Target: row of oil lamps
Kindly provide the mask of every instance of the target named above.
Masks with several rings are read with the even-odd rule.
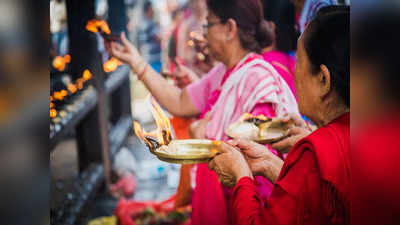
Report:
[[[84,88],[84,84],[92,78],[92,73],[87,69],[83,71],[82,77],[77,79],[75,83],[73,83],[67,79],[67,81],[63,80],[64,85],[65,84],[66,88],[59,91],[54,91],[50,97],[50,118],[54,119],[58,116],[65,117],[67,113],[62,109],[59,113],[55,106],[55,102],[63,102],[66,97],[74,95],[78,90],[82,90]],[[89,20],[86,26],[87,31],[95,33],[100,32],[107,35],[111,34],[110,30],[107,23],[103,20],[99,20],[93,19],[94,20]],[[52,63],[53,68],[61,72],[65,70],[67,66],[71,61],[71,55],[67,54],[63,56],[56,56]],[[124,64],[116,58],[112,57],[104,63],[103,66],[104,71],[108,73],[116,70],[119,66]]]

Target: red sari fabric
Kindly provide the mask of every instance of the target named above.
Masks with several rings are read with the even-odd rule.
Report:
[[[215,172],[208,169],[208,164],[198,164],[196,170],[196,185],[192,199],[192,225],[227,225],[232,224],[228,215],[229,209],[229,204],[232,194],[232,188],[225,187],[221,185]],[[266,198],[269,196],[273,186],[269,181],[262,177],[256,177],[255,182],[256,189],[260,195]],[[274,117],[275,113],[270,103],[259,103],[252,109],[251,113],[256,115],[263,114],[267,116]],[[203,118],[205,114],[209,112],[216,103],[222,91],[219,88],[211,93],[204,111],[199,118]],[[261,56],[254,54],[252,54],[240,65],[236,68],[236,65],[226,71],[221,81],[221,87],[235,69],[238,69],[257,58],[261,58]]]
[[[260,198],[253,180],[247,177],[243,178],[236,184],[232,201],[230,216],[234,224],[241,225],[254,225],[261,224],[265,225],[298,224],[323,225],[332,224],[350,224],[350,188],[349,147],[350,113],[341,116],[297,143],[290,152],[284,163],[283,167],[273,189],[270,199],[266,200]]]
[[[351,154],[352,164],[352,180],[353,188],[352,201],[351,224],[358,225],[385,225],[400,224],[400,169],[399,165],[400,153],[400,146],[398,145],[400,134],[400,127],[399,108],[393,112],[385,107],[385,113],[375,116],[367,121],[360,125],[352,124],[352,150]]]

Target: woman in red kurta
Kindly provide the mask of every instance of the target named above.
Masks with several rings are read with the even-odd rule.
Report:
[[[345,7],[330,7],[322,10],[308,27],[306,31],[299,40],[295,78],[295,82],[300,111],[314,122],[320,128],[312,133],[301,122],[289,132],[292,136],[282,141],[280,145],[289,144],[297,139],[297,143],[293,146],[284,162],[274,155],[264,150],[263,146],[250,141],[236,140],[221,145],[221,153],[212,160],[209,165],[224,180],[237,180],[231,204],[230,216],[234,224],[242,225],[253,224],[310,224],[314,225],[331,224],[350,224],[350,195],[349,130],[350,123],[349,102],[349,9]],[[253,175],[261,175],[276,183],[269,199],[261,199],[255,188]]]

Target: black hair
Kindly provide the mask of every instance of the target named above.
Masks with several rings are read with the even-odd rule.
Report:
[[[152,9],[152,3],[150,1],[146,1],[143,6],[143,11],[146,13],[151,7]]]
[[[297,42],[299,36],[299,32],[296,29],[295,7],[293,2],[290,0],[263,0],[264,17],[267,21],[271,21],[275,23],[276,29],[275,27],[276,46],[279,51],[288,52],[296,50]]]
[[[336,91],[344,102],[346,106],[350,106],[350,32],[350,8],[347,6],[328,6],[321,9],[307,27],[304,36],[304,45],[306,53],[311,63],[311,72],[314,74],[320,71],[320,66],[325,65],[329,70],[331,77],[331,85]]]
[[[269,28],[269,24],[264,20],[263,8],[260,0],[207,0],[207,4],[208,10],[215,14],[224,23],[231,19],[235,20],[238,27],[238,33],[241,45],[245,49],[256,52],[260,53],[263,48],[272,44],[273,37]]]

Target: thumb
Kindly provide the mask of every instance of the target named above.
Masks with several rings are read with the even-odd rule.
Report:
[[[289,136],[293,136],[297,135],[302,134],[304,133],[305,135],[305,130],[303,128],[297,127],[292,127],[294,128],[290,128],[287,132],[288,137]]]
[[[237,139],[236,142],[236,146],[242,150],[247,150],[254,147],[254,145],[255,145],[257,144],[252,141],[244,139]]]

